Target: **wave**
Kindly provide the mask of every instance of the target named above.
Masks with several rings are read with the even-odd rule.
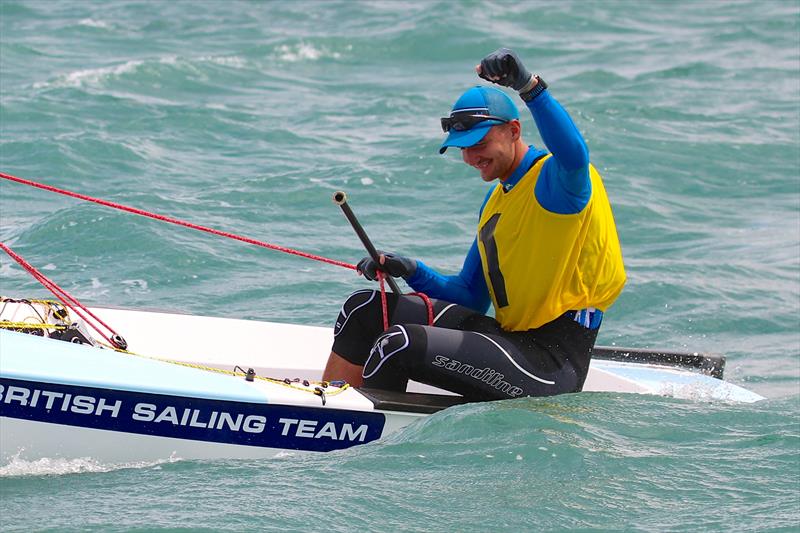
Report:
[[[0,466],[0,478],[28,477],[41,476],[57,476],[87,473],[103,473],[126,469],[144,469],[151,468],[158,469],[162,465],[176,462],[181,460],[173,455],[169,458],[152,461],[117,463],[104,463],[88,457],[75,459],[51,458],[42,458],[35,460],[25,460],[20,457],[25,451],[19,451],[16,455],[12,456],[7,464]]]
[[[245,59],[236,55],[206,55],[195,58],[190,58],[173,55],[169,55],[153,59],[132,59],[123,63],[99,67],[77,70],[65,73],[48,80],[33,83],[32,88],[38,90],[60,88],[75,88],[98,87],[126,76],[142,74],[159,77],[163,76],[165,72],[158,72],[165,66],[175,69],[189,71],[195,74],[202,70],[204,64],[208,64],[237,69],[243,69],[249,66],[249,62]],[[296,55],[313,57],[315,52],[303,49]]]
[[[342,58],[342,54],[322,46],[316,46],[303,42],[291,45],[287,44],[276,46],[273,57],[279,60],[289,62],[310,61],[314,61],[322,59],[338,59]],[[352,50],[352,45],[346,45],[345,50]]]
[[[112,25],[102,20],[98,20],[93,18],[84,18],[78,22],[78,25],[87,27],[105,29],[111,29]]]
[[[33,89],[59,88],[62,87],[83,87],[87,85],[96,85],[103,81],[136,71],[140,66],[144,64],[144,60],[130,60],[122,64],[104,67],[78,70],[56,77],[53,81],[37,82],[33,84]]]

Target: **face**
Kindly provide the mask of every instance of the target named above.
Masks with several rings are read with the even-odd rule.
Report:
[[[480,142],[470,147],[461,149],[463,161],[479,171],[482,179],[486,182],[490,182],[496,179],[505,180],[510,176],[515,167],[515,142],[519,137],[519,122],[513,121],[506,124],[493,126]]]

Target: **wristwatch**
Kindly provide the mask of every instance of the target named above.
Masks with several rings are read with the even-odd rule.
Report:
[[[536,77],[537,83],[532,89],[526,92],[520,94],[521,99],[526,102],[530,102],[534,99],[546,89],[548,88],[547,83],[537,75]]]

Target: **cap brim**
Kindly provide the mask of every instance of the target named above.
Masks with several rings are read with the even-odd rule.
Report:
[[[470,147],[482,140],[488,132],[496,123],[488,123],[482,124],[465,131],[459,131],[451,130],[444,142],[439,149],[439,153],[442,154],[451,146],[462,148]]]

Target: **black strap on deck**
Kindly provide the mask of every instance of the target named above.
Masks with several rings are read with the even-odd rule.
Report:
[[[722,379],[725,365],[725,356],[718,354],[705,354],[642,349],[605,347],[595,346],[593,353],[593,358],[613,361],[654,364],[659,365],[673,366],[697,370],[718,379]]]
[[[461,396],[390,391],[380,389],[359,387],[358,391],[374,404],[376,410],[427,414],[431,414],[455,405],[463,404],[470,402]]]

